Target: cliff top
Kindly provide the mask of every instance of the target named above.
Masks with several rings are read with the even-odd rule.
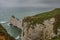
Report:
[[[42,24],[44,20],[50,19],[51,18],[55,18],[54,28],[54,32],[57,33],[57,28],[60,28],[60,8],[57,8],[51,11],[42,13],[32,16],[25,17],[23,20],[23,22],[30,22],[31,25]]]
[[[25,17],[23,21],[26,22],[31,22],[31,24],[40,23],[41,23],[45,20],[51,18],[56,16],[54,15],[60,14],[60,8],[57,8],[51,11],[42,13],[32,16]]]

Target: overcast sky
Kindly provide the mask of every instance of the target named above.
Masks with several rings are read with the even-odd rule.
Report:
[[[0,7],[60,7],[60,0],[0,0]]]

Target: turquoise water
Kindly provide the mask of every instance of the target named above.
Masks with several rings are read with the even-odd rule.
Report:
[[[45,8],[33,7],[22,7],[20,8],[0,8],[0,22],[3,21],[9,21],[10,17],[13,15],[20,19],[22,19],[26,16],[31,16],[39,13],[42,12],[51,10],[53,8]],[[18,28],[7,25],[9,23],[4,23],[3,25],[5,29],[6,29],[9,34],[15,38],[16,38],[16,37],[21,35],[21,29],[18,29]]]
[[[8,25],[8,23],[3,23],[5,24],[2,24],[5,29],[6,29],[9,34],[15,38],[17,38],[19,36],[18,40],[19,39],[20,40],[21,34],[21,32],[22,30],[16,27]]]

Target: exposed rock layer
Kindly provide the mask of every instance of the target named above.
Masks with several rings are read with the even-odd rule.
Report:
[[[55,22],[55,19],[53,18],[49,18],[51,19],[44,20],[43,24],[30,25],[28,24],[30,23],[25,22],[24,25],[24,40],[47,40],[48,38],[48,40],[52,38],[53,36],[54,38],[54,34],[55,35],[53,31],[53,25],[54,27],[53,23]],[[27,24],[27,25],[26,26],[26,24]],[[29,27],[29,28],[28,29],[28,27]]]
[[[55,35],[56,37],[57,31],[57,29],[60,28],[60,9],[58,8],[52,11],[48,12],[47,12],[40,14],[32,16],[25,17],[22,22],[19,22],[13,15],[13,19],[10,20],[10,23],[22,29],[22,36],[23,40],[49,40],[53,38]],[[18,25],[17,26],[17,24],[18,24]]]

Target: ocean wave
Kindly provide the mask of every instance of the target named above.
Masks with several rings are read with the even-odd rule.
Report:
[[[7,23],[7,21],[0,21],[1,24]]]
[[[19,39],[20,38],[19,34],[15,39]]]
[[[7,23],[8,26],[10,26],[10,23]]]

